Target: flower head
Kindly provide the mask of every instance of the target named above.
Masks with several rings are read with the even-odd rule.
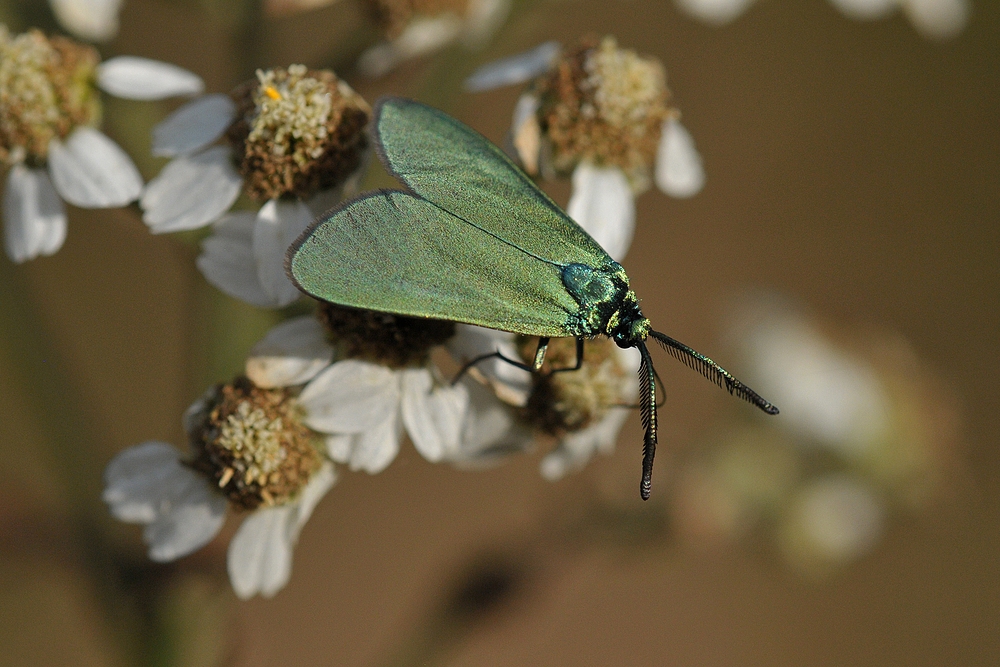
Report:
[[[175,157],[149,184],[141,200],[145,221],[154,233],[197,229],[215,221],[215,232],[205,240],[197,265],[209,282],[230,295],[261,307],[284,307],[301,295],[284,273],[284,252],[317,214],[323,212],[357,181],[367,160],[368,144],[364,129],[370,115],[369,105],[332,72],[311,70],[302,65],[258,71],[255,78],[237,87],[230,95],[208,94],[182,107],[154,129],[153,154]],[[263,204],[257,212],[225,213],[242,193]]]
[[[101,108],[98,90],[94,85],[99,57],[95,49],[62,37],[46,38],[40,31],[34,30],[12,37],[3,28],[0,32],[0,159],[9,164],[25,161],[33,165],[44,164],[52,141],[65,139],[72,130],[80,126],[94,127],[99,123]]]
[[[153,99],[199,92],[202,84],[198,76],[164,63],[124,56],[102,63],[95,49],[62,37],[48,37],[36,30],[13,36],[0,24],[0,163],[10,167],[4,195],[3,210],[6,253],[16,263],[55,252],[62,246],[66,233],[66,214],[61,199],[85,209],[123,206],[139,197],[143,181],[132,161],[113,141],[96,129],[101,119],[100,89],[118,96],[136,99]]]
[[[627,177],[634,191],[640,192],[649,188],[650,168],[654,162],[663,123],[678,114],[667,105],[668,97],[663,66],[654,59],[641,57],[632,50],[619,48],[614,37],[605,37],[598,43],[586,43],[561,58],[550,73],[536,81],[535,90],[539,103],[536,114],[541,132],[551,147],[552,166],[557,173],[568,174],[581,162],[588,162],[598,167],[618,167]]]
[[[301,65],[292,65],[285,69],[257,70],[257,81],[250,81],[236,89],[232,95],[236,103],[236,121],[227,131],[227,138],[233,146],[246,193],[255,200],[264,201],[285,195],[306,199],[323,190],[334,188],[348,179],[360,166],[366,141],[363,131],[369,116],[368,106],[357,94],[328,70],[312,71]]]
[[[675,197],[693,197],[704,185],[704,172],[691,136],[679,121],[679,113],[670,106],[665,72],[658,60],[618,46],[615,38],[608,36],[598,41],[586,40],[574,50],[560,54],[557,43],[548,42],[531,51],[483,67],[466,80],[467,89],[477,91],[530,80],[515,109],[509,138],[517,159],[528,173],[547,178],[571,175],[573,188],[567,211],[616,261],[623,258],[631,244],[635,217],[634,197],[648,189],[653,181],[664,192]]]
[[[307,414],[292,391],[259,388],[243,377],[230,384],[214,388],[188,409],[184,419],[190,446],[186,457],[172,446],[161,442],[146,442],[121,452],[106,469],[104,499],[117,519],[146,525],[144,535],[152,560],[169,561],[191,553],[210,541],[221,528],[227,506],[250,513],[231,542],[228,557],[230,578],[239,597],[248,598],[258,593],[270,597],[286,584],[291,572],[291,553],[298,534],[316,504],[335,482],[333,465],[321,454],[322,438],[303,424]]]

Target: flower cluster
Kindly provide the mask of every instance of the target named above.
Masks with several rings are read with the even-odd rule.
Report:
[[[132,160],[112,140],[97,129],[101,118],[100,90],[121,97],[145,101],[199,93],[203,87],[200,78],[175,66],[141,58],[122,56],[102,63],[95,49],[62,37],[48,37],[36,30],[13,36],[0,24],[0,162],[9,167],[3,203],[4,243],[7,255],[16,263],[57,252],[66,238],[67,218],[63,201],[82,208],[121,207],[139,198],[144,184]]]
[[[114,516],[123,521],[142,524],[151,560],[162,562],[174,560],[197,550],[212,540],[222,527],[227,507],[248,514],[228,547],[228,568],[233,588],[242,599],[258,594],[271,596],[283,587],[290,577],[292,549],[303,526],[318,502],[335,483],[334,465],[322,453],[322,435],[305,426],[309,415],[294,391],[259,388],[243,377],[230,384],[213,388],[191,406],[183,418],[189,446],[186,456],[167,443],[151,441],[124,450],[106,468],[104,499]]]

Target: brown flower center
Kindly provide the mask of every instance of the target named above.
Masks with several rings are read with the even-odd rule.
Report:
[[[322,302],[318,314],[327,331],[332,343],[336,346],[341,357],[360,358],[396,368],[424,363],[428,358],[431,348],[444,343],[455,334],[454,322],[408,317],[381,312],[344,307]]]
[[[364,131],[370,115],[369,105],[333,72],[309,70],[304,65],[291,65],[286,69],[258,70],[256,79],[241,85],[231,94],[237,106],[237,120],[227,132],[227,137],[234,147],[247,194],[254,199],[262,201],[288,194],[303,198],[341,185],[360,167],[368,144]]]
[[[100,99],[95,84],[95,71],[100,59],[95,49],[61,37],[47,38],[37,29],[12,37],[0,25],[0,161],[10,164],[25,160],[35,165],[45,160],[51,140],[65,138],[72,130],[81,125],[95,126],[100,120]]]
[[[579,370],[550,374],[551,369],[572,367],[576,361],[576,347],[574,338],[557,338],[550,342],[541,372],[533,375],[533,388],[523,411],[526,420],[541,431],[558,437],[568,432],[578,431],[603,418],[609,408],[622,403],[623,382],[628,380],[628,374],[619,361],[613,342],[606,338],[585,341],[584,362]],[[533,358],[538,339],[524,337],[521,341],[520,351],[523,358],[528,364]]]
[[[634,51],[619,48],[613,37],[606,37],[598,43],[586,43],[561,58],[554,69],[535,84],[540,101],[538,115],[543,134],[550,143],[554,168],[560,173],[569,174],[582,159],[598,166],[617,166],[624,171],[636,192],[649,188],[649,176],[655,159],[663,122],[677,113],[666,105],[669,97],[663,67],[656,59],[639,57]]]
[[[191,466],[208,475],[235,505],[251,510],[261,506],[280,505],[297,496],[323,461],[316,445],[316,435],[301,423],[299,409],[291,392],[286,389],[260,389],[244,377],[230,384],[219,386],[197,419],[191,435],[193,448],[197,455]]]

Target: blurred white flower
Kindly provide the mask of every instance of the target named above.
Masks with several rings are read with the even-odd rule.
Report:
[[[865,457],[885,439],[892,425],[889,400],[874,368],[836,347],[806,318],[777,296],[750,297],[733,309],[732,339],[742,361],[741,368],[749,383],[782,407],[781,420],[776,424],[788,429],[805,443],[815,443],[855,460]]]
[[[370,4],[374,10],[375,17],[386,36],[384,40],[363,52],[356,66],[364,76],[375,78],[385,75],[404,61],[432,53],[460,39],[467,48],[476,48],[488,40],[506,19],[511,9],[511,0],[458,0],[451,3],[417,2],[393,0],[373,0]]]
[[[831,3],[842,13],[846,16],[858,20],[871,20],[884,17],[891,13],[898,7],[900,0],[830,0]]]
[[[123,0],[49,0],[50,6],[57,20],[62,27],[73,35],[86,41],[97,42],[108,41],[117,35],[119,28],[118,16]]]
[[[926,38],[938,40],[952,38],[964,29],[971,12],[970,0],[829,0],[845,16],[858,20],[876,20],[890,15],[901,8],[918,32]],[[729,23],[748,9],[755,0],[675,0],[676,5],[686,13],[707,23],[718,25]]]
[[[340,0],[264,0],[264,10],[266,15],[270,17],[278,17],[290,15],[305,11],[310,11],[334,4]]]
[[[675,4],[686,13],[707,23],[718,25],[722,25],[730,22],[746,11],[755,0],[675,0]]]
[[[470,392],[469,383],[452,384],[443,380],[430,361],[395,364],[360,358],[335,358],[335,348],[327,341],[328,331],[314,318],[306,316],[290,320],[276,327],[253,348],[247,362],[246,374],[259,386],[278,387],[305,384],[298,399],[308,413],[305,423],[311,428],[325,434],[329,456],[334,460],[373,474],[384,470],[398,454],[401,436],[404,429],[418,451],[429,461],[467,461],[469,451],[492,451],[493,440],[488,436],[499,435],[504,426],[480,392]],[[406,346],[405,337],[392,335],[396,319],[386,324],[387,338],[402,346]]]
[[[964,29],[968,22],[972,9],[970,0],[899,0],[903,10],[917,31],[922,34],[925,38],[943,40],[953,38]]]
[[[38,30],[11,37],[0,24],[0,161],[10,166],[3,199],[4,243],[7,256],[17,263],[57,252],[66,238],[67,216],[62,200],[83,208],[103,208],[123,206],[139,198],[144,184],[135,165],[120,147],[94,127],[100,118],[100,89],[119,97],[142,100],[197,94],[202,88],[200,77],[168,64],[137,57],[121,56],[102,63],[93,48],[59,37],[48,39]]]
[[[256,79],[239,87],[231,95],[205,95],[180,108],[153,130],[153,154],[175,158],[148,185],[141,200],[145,221],[154,234],[194,229],[215,222],[214,233],[204,241],[197,265],[208,281],[225,293],[259,307],[284,307],[301,296],[284,272],[284,254],[290,244],[347,189],[355,187],[367,160],[367,141],[362,133],[370,112],[366,102],[330,71],[311,71],[301,65],[259,72]],[[254,200],[265,202],[259,211],[225,214],[243,191]],[[213,145],[225,135],[230,145]]]
[[[311,441],[319,437],[298,424],[294,417],[299,408],[288,394],[262,391],[237,384],[211,392],[191,406],[184,419],[192,448],[188,457],[167,443],[151,441],[123,450],[106,468],[103,498],[116,519],[144,525],[143,538],[149,546],[149,557],[156,562],[168,562],[189,554],[211,541],[223,525],[228,504],[250,511],[228,547],[228,569],[232,586],[239,597],[246,599],[258,594],[271,597],[287,583],[291,572],[292,551],[302,527],[317,504],[336,481],[333,465],[321,457]]]
[[[566,212],[601,244],[613,259],[622,260],[632,242],[635,220],[634,197],[648,189],[651,181],[669,196],[684,198],[697,194],[705,184],[701,158],[688,131],[679,123],[676,111],[665,106],[668,95],[662,66],[655,59],[639,57],[634,51],[619,48],[613,38],[606,37],[597,45],[589,44],[561,57],[558,43],[547,42],[530,51],[482,66],[464,82],[469,91],[482,91],[506,85],[533,81],[515,107],[510,134],[511,144],[525,171],[534,175],[572,174],[572,193]]]
[[[875,546],[884,530],[886,511],[884,504],[868,486],[857,478],[839,474],[833,474],[815,480],[801,488],[793,498],[781,526],[782,545],[785,555],[791,563],[805,570],[821,573],[827,568],[851,562],[866,554]]]

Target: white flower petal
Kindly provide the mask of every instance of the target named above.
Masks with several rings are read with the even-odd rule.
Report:
[[[356,435],[354,434],[330,434],[324,437],[328,456],[333,460],[339,463],[347,463],[350,459],[352,449]]]
[[[732,307],[730,314],[739,320],[731,329],[740,332],[734,338],[743,359],[742,372],[752,386],[781,407],[780,428],[789,429],[802,446],[823,446],[852,461],[871,456],[872,448],[880,446],[892,429],[890,400],[879,376],[871,365],[836,346],[808,319],[795,309],[777,298],[757,297]]]
[[[67,222],[65,210],[46,172],[40,169],[29,169],[19,163],[10,168],[5,188],[3,204],[4,244],[7,255],[12,261],[20,263],[43,255],[51,255],[61,248],[66,236]]]
[[[291,573],[292,550],[294,541],[291,533],[295,510],[294,504],[256,510],[247,517],[237,531],[228,549],[227,567],[234,592],[242,599],[248,599],[259,593],[265,597],[271,597],[287,583]]]
[[[214,387],[210,387],[203,395],[195,400],[184,412],[182,416],[182,424],[186,434],[191,437],[199,427],[204,417],[207,406],[215,402],[216,395],[216,391]]]
[[[309,427],[324,433],[357,433],[366,431],[386,421],[389,415],[398,411],[400,386],[399,378],[393,370],[380,365],[360,360],[348,359],[333,364],[314,378],[305,388],[298,399],[307,414],[304,421]]]
[[[365,50],[359,57],[357,63],[357,69],[364,76],[370,78],[377,78],[383,76],[397,66],[403,58],[392,42],[381,42]]]
[[[265,388],[284,387],[304,384],[333,362],[334,350],[325,340],[323,327],[314,316],[301,316],[282,323],[271,329],[252,349],[246,363],[246,374],[257,386]]]
[[[901,0],[902,7],[913,25],[925,38],[942,40],[952,38],[964,29],[968,21],[972,6],[968,0]]]
[[[291,574],[292,551],[301,530],[318,502],[332,487],[336,480],[335,472],[332,464],[325,462],[311,478],[296,501],[286,506],[257,510],[247,518],[238,530],[229,548],[227,563],[231,582],[235,591],[240,598],[247,599],[258,593],[266,597],[272,596],[286,584]]]
[[[140,204],[144,211],[143,219],[153,233],[161,233],[188,230],[199,228],[218,218],[233,204],[239,195],[243,181],[231,162],[230,148],[218,145],[193,155],[176,158],[164,167],[160,174],[147,185]]]
[[[123,206],[137,199],[141,193],[143,185],[141,176],[131,159],[116,143],[100,132],[90,127],[79,127],[70,134],[65,143],[55,140],[50,143],[49,170],[55,187],[63,199],[74,205],[85,208],[101,208]]]
[[[486,387],[470,379],[463,379],[462,384],[467,388],[469,399],[458,449],[448,454],[445,459],[461,467],[483,467],[495,464],[510,454],[526,451],[532,447],[533,436],[530,429],[514,417],[513,409],[502,402]]]
[[[313,216],[308,207],[299,200],[288,202],[271,199],[263,205],[258,213],[253,235],[253,249],[259,281],[278,307],[286,306],[299,298],[302,294],[286,274],[284,266],[286,250],[312,222]]]
[[[585,466],[596,452],[609,454],[613,452],[618,433],[630,412],[624,408],[612,408],[599,422],[579,431],[568,435],[562,439],[556,449],[544,457],[540,465],[540,472],[545,479],[552,481],[560,479],[568,473],[578,470]]]
[[[196,259],[196,265],[208,282],[226,294],[255,306],[271,308],[277,305],[260,283],[252,250],[252,236],[256,218],[254,213],[238,212],[224,216],[214,225],[212,235],[202,241],[202,254]]]
[[[798,556],[833,562],[850,562],[871,550],[877,542],[884,529],[886,509],[881,500],[861,481],[843,474],[835,474],[814,481],[801,490],[791,504],[786,531],[790,529],[799,534],[799,539],[804,543],[801,548],[809,552]]]
[[[203,80],[193,73],[175,65],[160,61],[134,56],[117,56],[99,64],[97,71],[97,81],[100,88],[109,93],[118,97],[137,100],[157,100],[175,96],[193,96],[201,93],[204,88]]]
[[[620,391],[620,401],[625,404],[633,404],[638,400],[639,384],[637,380],[637,374],[640,366],[641,358],[641,354],[637,348],[620,348],[615,346],[614,351],[618,358],[618,362],[622,368],[627,372],[622,379]]]
[[[755,0],[675,0],[675,4],[681,9],[694,17],[711,24],[720,25],[730,22],[745,12]]]
[[[561,44],[556,41],[548,41],[528,51],[483,65],[465,80],[464,87],[468,92],[481,92],[506,86],[524,83],[548,71],[561,51]]]
[[[829,0],[833,5],[847,17],[859,20],[871,20],[884,17],[894,10],[899,5],[899,0]]]
[[[537,115],[540,102],[538,96],[530,93],[524,93],[519,98],[512,117],[511,134],[511,141],[525,171],[530,174],[537,174],[540,166],[542,140],[541,129]]]
[[[103,499],[108,505],[113,516],[122,521],[133,523],[149,523],[155,520],[159,509],[158,505],[164,484],[169,484],[178,466],[180,454],[176,448],[164,442],[150,441],[126,449],[113,458],[105,470]]]
[[[617,167],[599,168],[582,161],[573,172],[572,181],[573,191],[566,210],[568,215],[593,237],[616,261],[622,260],[629,248],[633,237],[635,220],[635,207],[633,195],[625,175]]]
[[[376,474],[383,470],[393,461],[399,450],[401,433],[401,421],[399,417],[398,410],[394,410],[385,421],[366,431],[355,436],[352,445],[351,457],[348,461],[351,470],[363,470],[371,474]]]
[[[462,428],[468,406],[468,391],[464,384],[436,386],[429,369],[406,369],[402,374],[402,417],[406,430],[416,449],[429,461],[436,462],[458,448]]]
[[[163,442],[147,442],[123,451],[110,462],[105,472],[105,487],[103,498],[116,518],[127,522],[147,524],[143,534],[149,548],[149,557],[158,562],[170,561],[195,551],[213,538],[223,523],[227,503],[224,497],[213,489],[207,479],[180,463],[180,453],[173,447]]]
[[[123,0],[49,0],[50,5],[57,20],[62,27],[72,34],[84,40],[99,42],[109,40],[117,34],[119,27],[118,14]]]
[[[469,48],[478,48],[498,30],[506,20],[511,10],[511,0],[469,0],[465,15],[463,43]]]
[[[302,527],[310,517],[315,507],[325,494],[332,488],[336,481],[336,474],[333,464],[327,461],[322,464],[319,470],[314,473],[296,501],[294,518],[290,530],[290,535],[293,541],[297,539]]]
[[[462,29],[462,22],[455,14],[446,13],[433,17],[413,19],[394,42],[397,51],[406,59],[417,57],[434,51],[453,41]]]
[[[222,135],[235,118],[236,111],[235,104],[227,94],[211,94],[202,96],[182,106],[153,128],[152,152],[154,156],[171,157],[196,151],[212,143]]]
[[[149,558],[158,562],[168,562],[192,553],[212,540],[221,528],[224,521],[227,504],[226,499],[217,492],[205,478],[181,465],[178,475],[184,474],[187,484],[173,500],[169,511],[163,511],[157,520],[147,525],[142,534],[149,547]]]
[[[701,157],[696,148],[691,134],[675,119],[670,119],[664,122],[656,158],[655,181],[660,190],[669,195],[678,198],[686,198],[695,195],[704,187],[705,175]]]
[[[402,61],[429,53],[455,39],[462,29],[462,21],[451,12],[432,18],[420,18],[413,20],[395,40],[378,44],[368,49],[359,56],[357,67],[362,75],[372,78],[380,77],[391,70]]]

